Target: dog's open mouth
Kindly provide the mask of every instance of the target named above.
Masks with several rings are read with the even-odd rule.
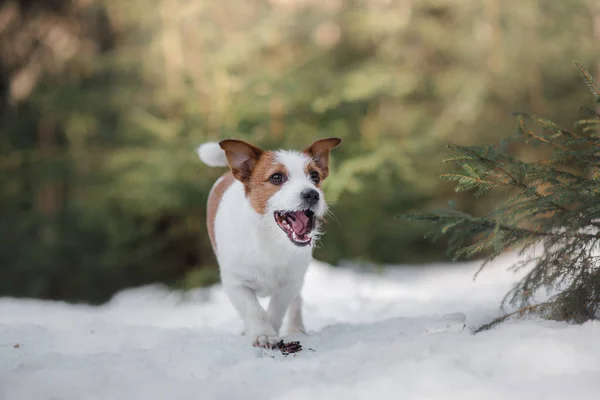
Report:
[[[287,235],[290,240],[297,246],[305,246],[310,244],[312,239],[311,235],[314,225],[314,212],[310,210],[306,210],[304,211],[295,211],[291,212],[277,211],[274,214],[275,220],[278,225]]]

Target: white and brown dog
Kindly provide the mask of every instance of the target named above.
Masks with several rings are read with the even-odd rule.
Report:
[[[235,140],[224,140],[218,143],[205,143],[197,149],[203,163],[213,167],[229,166],[231,170],[215,182],[209,195],[207,207],[207,227],[212,246],[218,261],[223,287],[245,325],[245,332],[254,346],[274,348],[280,340],[279,331],[288,308],[288,332],[305,332],[302,319],[300,294],[306,272],[312,257],[312,250],[319,233],[319,227],[327,209],[320,183],[329,175],[329,151],[342,143],[340,138],[328,138],[317,141],[302,152],[285,150],[265,151],[243,141]],[[271,297],[266,312],[258,301],[258,297]]]

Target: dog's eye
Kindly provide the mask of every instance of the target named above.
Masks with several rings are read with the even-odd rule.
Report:
[[[312,182],[316,185],[320,182],[320,176],[318,172],[314,171],[313,171],[311,172],[310,173],[310,178]]]
[[[269,179],[270,182],[275,185],[279,185],[283,183],[284,182],[284,178],[283,174],[279,173],[274,173],[276,174],[271,175]]]

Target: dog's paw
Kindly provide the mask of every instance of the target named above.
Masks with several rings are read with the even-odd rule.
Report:
[[[255,335],[255,339],[253,342],[253,346],[263,348],[274,349],[278,348],[280,343],[282,340],[281,338],[277,336],[261,335],[257,335],[256,337]]]

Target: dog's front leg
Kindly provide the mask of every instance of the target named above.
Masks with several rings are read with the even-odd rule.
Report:
[[[277,330],[273,327],[267,314],[260,304],[254,292],[250,289],[244,286],[237,286],[227,287],[223,287],[231,301],[243,320],[245,325],[245,334],[249,337],[252,342],[253,346],[260,347],[274,348],[281,339],[278,337]]]
[[[306,330],[304,326],[302,314],[302,297],[299,293],[293,300],[289,308],[288,313],[288,333],[299,333],[306,334]]]
[[[267,313],[274,328],[278,333],[280,330],[284,316],[294,298],[298,297],[301,287],[294,285],[290,285],[284,287],[272,296],[271,297],[268,308]]]

